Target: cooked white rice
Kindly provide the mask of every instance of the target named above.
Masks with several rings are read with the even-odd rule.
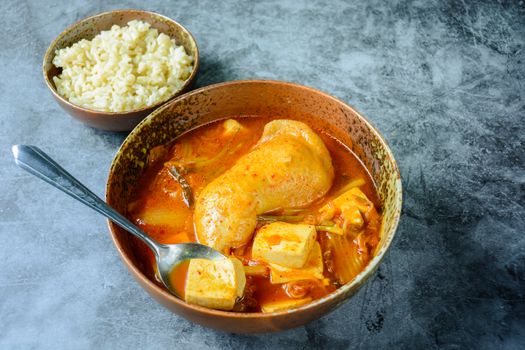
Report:
[[[103,31],[90,41],[84,39],[67,48],[57,50],[52,64],[62,69],[62,74],[53,78],[58,93],[74,104],[90,109],[112,112],[128,111],[153,105],[164,100],[181,88],[193,69],[193,57],[188,55],[182,46],[177,46],[174,40],[153,28],[146,22],[133,20],[123,27],[115,25],[108,31]]]

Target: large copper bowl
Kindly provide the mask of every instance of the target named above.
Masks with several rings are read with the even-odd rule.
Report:
[[[149,114],[164,103],[188,91],[195,79],[199,65],[199,54],[196,42],[190,32],[180,24],[169,18],[156,13],[140,10],[114,10],[83,19],[75,23],[63,31],[50,45],[45,54],[43,62],[43,73],[44,79],[54,98],[63,109],[74,118],[90,126],[101,129],[115,131],[128,131],[132,129]],[[82,39],[90,40],[104,30],[108,30],[114,25],[125,26],[131,20],[141,20],[149,23],[152,27],[174,39],[178,45],[182,45],[188,54],[194,57],[193,71],[182,87],[171,95],[168,99],[147,107],[123,112],[111,112],[99,111],[82,107],[72,103],[58,93],[52,78],[60,73],[60,70],[52,64],[56,50],[68,47]]]
[[[348,300],[375,272],[385,255],[394,237],[398,223],[402,204],[402,194],[400,174],[393,156],[384,139],[370,123],[350,106],[322,92],[306,87],[290,83],[275,81],[250,80],[223,83],[210,86],[188,93],[161,107],[140,123],[129,135],[114,158],[108,178],[106,197],[107,202],[121,212],[125,214],[127,201],[144,167],[149,149],[166,143],[187,131],[200,125],[216,120],[241,115],[269,115],[302,120],[318,129],[327,130],[351,148],[363,162],[376,182],[382,207],[383,219],[381,231],[381,240],[370,263],[354,280],[323,298],[299,308],[287,311],[271,313],[239,313],[214,310],[186,303],[171,294],[147,277],[151,275],[150,266],[144,260],[141,250],[148,249],[129,234],[109,221],[109,226],[113,240],[122,259],[131,273],[143,288],[160,303],[172,311],[192,321],[208,327],[236,333],[279,331],[303,325],[324,315]]]

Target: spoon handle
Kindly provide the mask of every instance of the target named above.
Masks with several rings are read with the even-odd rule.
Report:
[[[12,150],[16,164],[23,169],[35,176],[43,180],[105,216],[127,231],[133,234],[142,240],[157,254],[159,253],[159,244],[132,223],[129,220],[107,204],[95,194],[87,188],[59,165],[45,153],[36,146],[24,145],[13,145]]]

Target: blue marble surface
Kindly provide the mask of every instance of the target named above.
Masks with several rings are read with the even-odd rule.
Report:
[[[0,2],[1,36],[0,63],[0,349],[115,349],[148,348],[320,349],[367,348],[524,349],[525,345],[525,9],[524,1],[271,1],[265,2],[197,1],[6,1]],[[162,13],[186,25],[194,34],[201,48],[202,64],[197,86],[249,77],[291,81],[321,89],[353,105],[371,120],[389,141],[402,171],[405,194],[404,210],[396,240],[379,271],[348,303],[329,315],[306,326],[278,334],[256,335],[234,335],[203,328],[172,314],[152,300],[128,274],[115,251],[102,217],[14,166],[9,147],[15,143],[37,144],[101,196],[111,159],[126,135],[95,130],[70,119],[52,99],[41,77],[41,61],[48,45],[66,26],[86,16],[116,8],[142,8]]]

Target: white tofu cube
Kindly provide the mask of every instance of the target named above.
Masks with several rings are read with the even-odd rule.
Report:
[[[301,280],[324,279],[323,272],[324,270],[322,252],[319,242],[315,242],[307,262],[303,268],[299,269],[288,268],[275,264],[270,264],[270,272],[271,270],[270,279],[271,283],[276,284],[286,283],[288,282]]]
[[[363,192],[358,188],[356,187],[349,190],[333,200],[334,205],[343,213],[356,207],[361,213],[366,218],[368,214],[373,207],[373,205]]]
[[[242,130],[243,126],[237,121],[233,119],[229,119],[223,122],[223,124],[224,130],[223,135],[228,137],[233,136],[238,132]]]
[[[268,302],[261,305],[262,312],[267,313],[280,311],[292,309],[299,307],[308,303],[313,300],[309,297],[306,298],[277,301]]]
[[[309,256],[316,239],[316,231],[315,226],[303,224],[292,224],[281,222],[275,222],[264,226],[260,229],[255,236],[252,248],[252,258],[268,263],[278,264],[285,267],[296,268],[302,268],[305,264]]]
[[[341,234],[345,234],[349,231],[358,232],[364,227],[365,221],[373,208],[373,204],[359,188],[354,187],[326,204],[319,210],[322,215],[322,219],[327,220],[331,220],[334,216],[339,215],[343,218],[342,230]]]
[[[246,279],[242,263],[236,257],[219,261],[213,261],[205,259],[192,259],[190,262],[186,279],[185,292],[185,298],[186,302],[214,309],[229,310],[233,309],[237,298],[242,297],[246,283]]]

